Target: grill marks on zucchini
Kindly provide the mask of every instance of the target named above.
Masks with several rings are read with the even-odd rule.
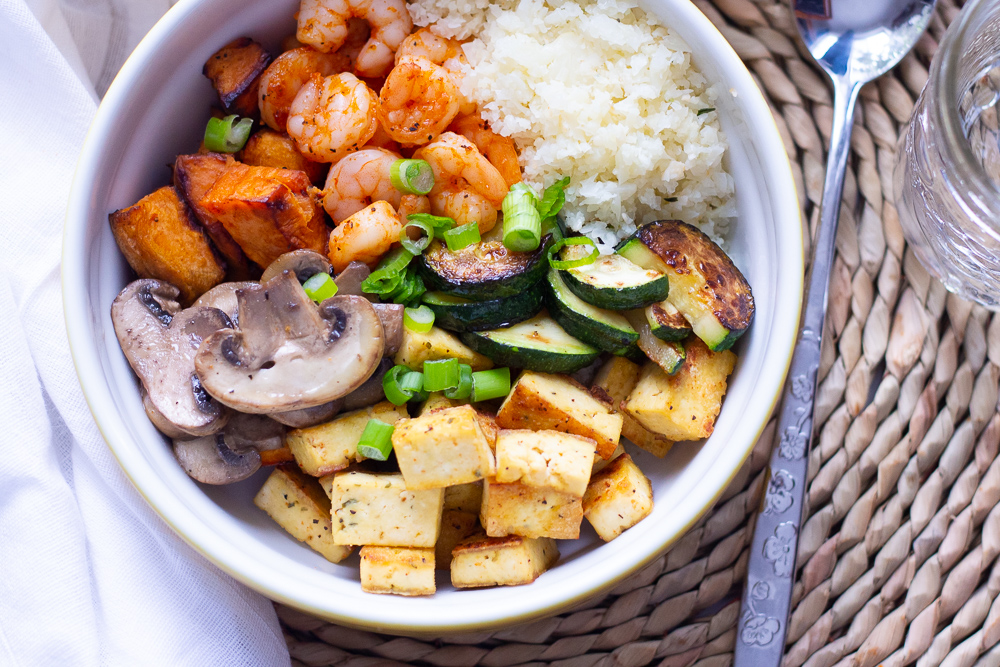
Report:
[[[670,277],[671,290],[667,300],[674,305],[691,325],[694,332],[713,351],[727,350],[747,330],[753,319],[755,307],[751,289],[745,278],[724,251],[706,235],[696,228],[679,220],[653,222],[642,227],[619,248],[618,252],[647,269],[660,270]]]
[[[473,301],[439,292],[428,292],[423,295],[422,300],[435,314],[435,323],[442,328],[457,332],[479,331],[499,328],[509,326],[530,318],[539,312],[542,306],[543,296],[542,284],[537,284],[518,294],[510,297],[480,301]]]
[[[591,264],[561,271],[561,276],[570,290],[589,304],[609,310],[624,310],[643,307],[667,298],[669,289],[668,277],[662,271],[650,270],[639,266],[620,254],[603,255]],[[573,259],[590,251],[583,246],[567,246],[562,252],[562,259]]]
[[[500,366],[508,366],[552,373],[571,373],[593,362],[599,355],[601,351],[570,335],[544,311],[534,317],[507,328],[461,334],[461,340],[472,349],[488,357]]]
[[[623,315],[617,312],[598,308],[584,301],[570,290],[561,276],[561,271],[550,269],[547,278],[545,297],[545,303],[552,318],[569,333],[584,342],[603,351],[615,354],[623,354],[638,341],[639,335],[632,327]]]
[[[480,242],[452,252],[441,240],[434,240],[420,258],[419,273],[429,288],[451,295],[482,301],[514,296],[520,294],[541,281],[544,277],[548,265],[546,252],[552,236],[543,238],[539,248],[531,252],[514,252],[507,249],[502,243],[502,235],[491,232]]]
[[[673,304],[668,300],[648,306],[645,310],[645,314],[653,335],[665,341],[683,341],[692,331],[691,326],[680,312]]]

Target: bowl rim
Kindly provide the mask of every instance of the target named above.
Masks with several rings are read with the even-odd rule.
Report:
[[[96,137],[107,135],[113,115],[130,84],[156,54],[159,42],[196,9],[203,0],[178,0],[151,29],[132,52],[110,86],[86,134],[71,185],[64,231],[61,275],[65,323],[73,362],[85,399],[101,435],[132,485],[168,526],[192,548],[230,576],[271,599],[331,621],[377,631],[416,635],[444,632],[463,632],[501,628],[554,614],[607,591],[654,560],[679,539],[715,504],[745,462],[769,420],[764,418],[747,442],[747,446],[716,492],[699,498],[682,529],[644,556],[610,577],[530,610],[497,618],[448,624],[435,623],[432,619],[416,619],[410,623],[385,622],[342,613],[330,608],[317,608],[289,595],[269,580],[270,569],[249,558],[236,562],[224,552],[232,548],[212,532],[211,526],[185,506],[169,503],[174,493],[162,483],[154,489],[139,483],[136,465],[142,465],[130,444],[115,436],[116,427],[95,403],[111,399],[99,385],[103,378],[88,346],[90,334],[74,335],[79,326],[89,327],[86,289],[86,266],[83,253],[73,251],[84,246],[84,232],[87,220],[85,203],[90,195],[103,145]],[[781,231],[792,235],[779,243],[803,248],[801,210],[789,159],[771,110],[742,60],[718,29],[690,0],[665,0],[671,12],[681,14],[700,30],[700,36],[713,48],[715,61],[733,76],[732,86],[748,116],[761,125],[754,130],[769,135],[760,143],[768,148],[761,156],[770,181],[776,184],[772,198],[775,219],[790,218],[800,222]],[[794,252],[793,282],[781,291],[799,294],[793,308],[775,323],[785,327],[773,327],[769,334],[787,351],[780,373],[774,375],[769,414],[773,414],[785,383],[798,330],[804,283],[804,252]]]

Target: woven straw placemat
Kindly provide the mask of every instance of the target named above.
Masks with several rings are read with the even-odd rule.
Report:
[[[810,459],[806,522],[802,528],[785,666],[1000,665],[1000,457],[1000,416],[997,411],[1000,370],[1000,317],[951,295],[925,272],[903,240],[891,194],[896,140],[928,75],[928,64],[945,29],[959,10],[953,0],[939,0],[937,14],[915,50],[892,72],[864,88],[858,107],[840,220],[816,410],[817,435]],[[665,555],[606,595],[568,613],[504,631],[422,641],[345,629],[281,606],[277,607],[295,666],[419,664],[452,667],[509,665],[723,667],[731,664],[747,553],[775,429],[771,422],[751,456],[715,507]],[[741,55],[770,101],[798,184],[805,220],[815,230],[832,112],[830,86],[799,43],[789,6],[773,0],[694,0]]]

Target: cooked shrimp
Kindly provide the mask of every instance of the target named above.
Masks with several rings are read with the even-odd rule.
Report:
[[[431,214],[453,218],[459,226],[474,222],[478,224],[480,233],[484,234],[493,229],[497,221],[497,210],[487,198],[456,179],[440,188],[435,188],[428,196]]]
[[[376,131],[370,140],[366,143],[365,148],[380,148],[394,152],[399,154],[400,148],[398,143],[389,135],[380,122],[377,122]]]
[[[364,19],[371,28],[371,35],[357,57],[355,72],[361,76],[374,77],[383,76],[392,68],[395,51],[412,29],[412,22],[405,0],[302,0],[299,8],[297,38],[323,52],[335,51],[343,45],[349,35],[348,20],[353,17]]]
[[[458,114],[460,107],[460,94],[449,73],[442,67],[421,56],[403,56],[389,74],[379,96],[378,111],[379,121],[393,139],[404,145],[417,145],[433,141]]]
[[[476,113],[476,104],[461,93],[461,86],[464,75],[463,67],[468,65],[461,43],[456,40],[443,38],[436,35],[427,28],[421,28],[406,38],[396,51],[396,62],[406,55],[427,57],[432,62],[445,68],[451,76],[459,93],[460,107],[460,114],[465,115]]]
[[[407,223],[409,214],[422,213],[430,213],[431,209],[430,203],[427,196],[411,194],[405,194],[401,196],[397,211],[400,221],[403,226]]]
[[[482,195],[495,209],[499,209],[508,189],[504,180],[497,168],[490,163],[468,139],[452,132],[445,132],[435,141],[421,148],[414,153],[414,158],[424,159],[431,165],[435,178],[435,188],[442,188],[457,181]]]
[[[307,46],[286,51],[276,58],[261,75],[258,95],[261,120],[270,127],[284,133],[290,107],[298,92],[314,73],[326,76],[350,69],[351,63],[347,56],[339,53],[321,53]]]
[[[508,187],[522,180],[518,156],[514,142],[511,138],[502,136],[492,131],[486,122],[477,116],[460,116],[450,125],[449,130],[464,136],[475,144],[477,148],[498,170],[503,177]]]
[[[321,74],[313,74],[308,82],[301,88],[291,105],[286,127],[288,135],[294,139],[301,152],[311,160],[319,162],[334,162],[361,147],[374,135],[377,121],[375,111],[377,99],[373,92],[355,76],[346,72],[324,78]]]
[[[332,265],[337,272],[343,271],[351,261],[358,261],[371,265],[390,249],[393,243],[398,242],[402,226],[395,210],[388,202],[378,201],[359,211],[345,220],[331,231],[328,255]]]
[[[366,148],[341,159],[329,171],[323,192],[323,206],[336,225],[340,223],[375,201],[387,201],[394,209],[400,206],[401,192],[392,185],[390,173],[392,164],[400,157],[389,151],[377,148]]]

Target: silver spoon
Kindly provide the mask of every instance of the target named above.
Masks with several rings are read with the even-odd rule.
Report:
[[[780,438],[772,453],[768,488],[758,517],[752,544],[735,649],[735,667],[767,667],[779,665],[783,655],[807,476],[808,452],[812,437],[815,392],[835,240],[855,106],[861,86],[890,70],[910,51],[925,29],[933,13],[934,0],[791,0],[799,31],[808,50],[834,82],[834,114],[818,232],[814,247],[801,331],[793,355],[776,432]]]

